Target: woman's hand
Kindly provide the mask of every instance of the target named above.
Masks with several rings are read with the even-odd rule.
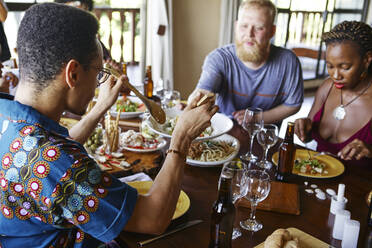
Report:
[[[354,159],[359,160],[362,158],[366,157],[371,158],[372,156],[372,147],[369,145],[358,139],[354,139],[354,140],[344,147],[337,155],[342,159],[346,160],[350,160]]]
[[[302,142],[305,142],[310,140],[310,139],[309,135],[312,128],[312,122],[310,118],[300,118],[295,121],[295,133]]]
[[[211,99],[198,107],[196,107],[197,102],[198,102],[204,94],[199,93],[185,109],[178,119],[176,126],[173,132],[173,135],[171,147],[174,145],[186,153],[191,142],[193,140],[199,136],[207,127],[211,125],[210,120],[214,114],[218,111],[218,106],[214,105],[214,99]]]

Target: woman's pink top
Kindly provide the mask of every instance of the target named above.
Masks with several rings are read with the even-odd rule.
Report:
[[[341,150],[348,144],[355,139],[359,139],[367,144],[372,144],[372,134],[371,130],[372,120],[371,120],[364,126],[345,141],[341,143],[331,143],[325,140],[320,136],[319,129],[321,118],[323,114],[325,102],[318,112],[317,112],[313,118],[313,127],[311,135],[313,139],[317,141],[317,151],[325,151],[330,152],[333,154],[337,154]],[[359,164],[372,165],[372,158],[364,158],[360,160],[355,160],[351,161],[351,164]]]

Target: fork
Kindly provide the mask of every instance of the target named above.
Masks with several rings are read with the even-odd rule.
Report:
[[[309,149],[307,149],[308,154],[309,158],[310,161],[312,158],[311,154]],[[316,156],[316,155],[315,154],[315,156]]]
[[[333,157],[337,157],[338,156],[334,154],[329,152],[321,151],[323,152],[320,152],[316,153],[313,157],[321,156],[324,155],[328,155]]]

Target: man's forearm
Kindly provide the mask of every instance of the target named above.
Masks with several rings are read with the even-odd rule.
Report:
[[[154,182],[154,183],[148,194],[139,196],[133,213],[129,221],[125,227],[125,231],[131,231],[143,233],[148,233],[157,235],[163,233],[171,221],[177,202],[180,193],[181,183],[183,176],[183,172],[185,164],[185,157],[177,153],[172,152],[167,155],[164,163]],[[188,141],[187,144],[179,146],[171,144],[170,148],[186,154],[187,149],[182,146],[188,147]]]
[[[104,115],[105,111],[107,110],[101,107],[96,104],[91,110],[91,111],[84,116],[81,120],[70,129],[69,130],[69,134],[72,139],[82,144],[86,142],[86,141],[89,137],[98,123]]]
[[[264,122],[267,123],[276,123],[281,121],[289,116],[290,116],[298,112],[301,106],[292,107],[288,106],[282,104],[272,109],[265,111],[264,110],[263,116]]]

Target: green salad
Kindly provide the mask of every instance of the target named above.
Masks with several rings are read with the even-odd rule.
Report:
[[[316,159],[305,159],[299,160],[301,159],[296,159],[294,165],[295,169],[301,172],[301,173],[312,174],[317,174],[317,173],[321,174],[325,172],[324,170],[325,166],[325,165],[318,160]]]
[[[140,104],[131,101],[127,98],[124,98],[123,96],[123,98],[117,101],[116,104],[116,111],[119,112],[119,111],[124,112],[137,112],[137,111],[140,106]]]

